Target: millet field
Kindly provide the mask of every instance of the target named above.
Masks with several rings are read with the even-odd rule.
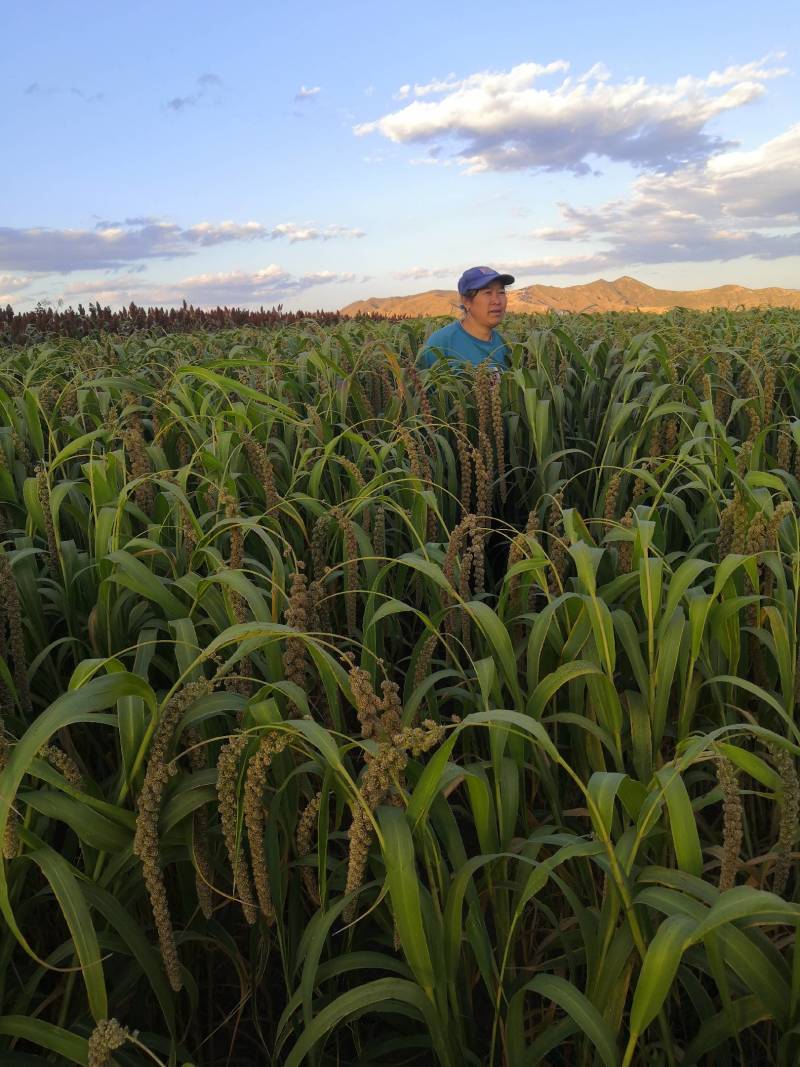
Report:
[[[677,1067],[752,1064],[794,1067],[800,1060],[800,878],[798,874],[800,717],[800,311],[509,317],[502,329],[513,353],[509,372],[417,370],[416,353],[438,321],[303,320],[179,329],[143,321],[69,337],[32,328],[6,335],[0,350],[0,1056],[3,1067],[79,1064],[307,1067]]]

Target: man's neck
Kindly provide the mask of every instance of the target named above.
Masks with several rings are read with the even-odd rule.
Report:
[[[477,339],[484,341],[490,341],[492,336],[492,329],[488,327],[481,327],[476,324],[468,316],[461,320],[461,325],[469,334]]]

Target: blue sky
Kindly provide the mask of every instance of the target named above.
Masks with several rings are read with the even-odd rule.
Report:
[[[463,267],[484,262],[514,272],[521,283],[569,284],[630,274],[662,287],[689,288],[729,284],[800,286],[800,4],[675,1],[670,5],[528,2],[439,4],[358,2],[289,4],[178,2],[71,3],[66,0],[27,0],[2,5],[5,55],[0,74],[0,206],[0,302],[22,310],[41,300],[61,302],[240,304],[332,309],[361,297],[451,288]]]

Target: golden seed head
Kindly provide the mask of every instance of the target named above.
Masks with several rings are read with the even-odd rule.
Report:
[[[738,784],[738,777],[735,767],[724,757],[716,757],[717,777],[723,799],[723,837],[722,856],[719,879],[719,888],[721,892],[729,889],[734,885],[743,838],[743,807]]]
[[[496,456],[501,501],[505,503],[507,496],[507,487],[505,465],[505,433],[502,412],[502,401],[500,378],[494,377],[492,387],[491,397],[492,407],[492,425]]]
[[[142,419],[137,407],[128,415],[126,428],[122,432],[121,436],[130,467],[132,478],[138,480],[134,493],[137,505],[148,514],[155,501],[154,489],[149,477],[152,473],[152,467],[146,446]],[[133,394],[126,394],[125,401],[127,406],[135,406],[137,402]]]
[[[32,703],[30,691],[21,607],[18,590],[9,556],[0,550],[0,620],[4,612],[8,628],[8,634],[12,660],[14,680],[21,708],[28,718],[32,713]]]
[[[800,812],[800,782],[792,753],[778,746],[770,746],[772,758],[781,778],[783,787],[779,802],[779,824],[778,835],[775,847],[776,861],[773,873],[773,891],[781,896],[785,893],[793,865],[792,858],[792,851],[797,833],[798,819]]]
[[[78,790],[83,790],[83,776],[75,761],[64,751],[52,745],[45,745],[38,751],[38,756],[59,770],[68,783]]]
[[[459,461],[459,474],[461,490],[460,498],[462,514],[464,517],[471,512],[472,490],[472,481],[471,448],[469,438],[469,434],[463,402],[459,402],[457,406],[457,417],[458,425],[456,433],[456,444]]]
[[[666,419],[664,429],[664,444],[665,452],[669,455],[673,454],[677,445],[679,424],[677,416],[671,415]]]
[[[181,527],[184,550],[188,561],[193,556],[198,544],[195,528],[185,507],[181,504],[179,505],[181,516]]]
[[[604,513],[605,520],[610,523],[615,520],[622,476],[620,472],[615,472],[609,483],[606,495]]]
[[[207,807],[198,807],[193,814],[193,855],[195,866],[195,883],[200,909],[205,918],[210,918],[213,912],[213,903],[211,889],[213,882],[213,873],[209,849],[209,827]],[[184,732],[183,741],[188,746],[188,759],[193,772],[205,771],[207,764],[207,755],[201,734],[195,727],[191,727]]]
[[[402,720],[402,705],[399,694],[399,687],[397,683],[385,679],[381,684],[382,697],[381,706],[380,729],[383,734],[391,734],[398,729]]]
[[[313,848],[314,836],[314,830],[319,816],[322,794],[318,791],[303,810],[298,821],[296,832],[296,845],[298,856],[303,857],[309,856]],[[311,901],[315,906],[319,907],[321,903],[315,870],[312,866],[302,865],[300,869],[301,878],[307,893]]]
[[[375,553],[378,558],[382,559],[386,557],[386,508],[382,505],[377,505],[374,529],[373,541]]]
[[[654,459],[658,458],[664,453],[663,425],[663,421],[660,419],[654,421],[653,425],[651,429],[649,444],[649,458]]]
[[[172,988],[177,992],[182,988],[182,977],[159,852],[159,816],[164,792],[170,779],[176,772],[174,762],[166,762],[167,754],[177,727],[184,713],[194,701],[212,690],[212,683],[203,680],[186,685],[174,695],[164,708],[152,739],[144,780],[137,802],[138,808],[133,850],[142,863],[143,879],[150,899],[164,965]]]
[[[768,531],[768,525],[766,517],[762,511],[757,511],[750,522],[747,532],[746,539],[746,552],[752,554],[756,554],[761,552],[765,549]]]
[[[414,678],[414,688],[418,687],[428,675],[430,671],[433,654],[440,636],[436,633],[431,633],[421,648],[415,667]]]
[[[788,473],[791,461],[792,439],[789,433],[784,429],[779,429],[778,434],[775,456],[776,460],[776,465],[779,469]]]
[[[353,523],[340,508],[334,507],[331,513],[338,523],[342,532],[343,542],[344,561],[343,565],[345,592],[345,605],[348,631],[351,636],[355,635],[357,626],[357,597],[358,575],[358,546]]]
[[[731,549],[732,553],[743,554],[746,550],[747,538],[750,526],[748,506],[737,490],[734,497],[733,506]]]
[[[548,512],[546,526],[549,537],[549,557],[553,568],[548,575],[548,585],[551,593],[556,594],[560,592],[567,572],[568,564],[568,552],[561,533],[563,529],[563,512],[564,492],[562,488],[554,497]]]
[[[265,816],[263,797],[268,769],[274,756],[285,749],[289,741],[289,735],[284,731],[273,731],[264,734],[255,753],[250,759],[246,773],[243,808],[250,850],[254,883],[260,910],[269,924],[275,921],[275,912],[269,882],[264,844]]]
[[[343,657],[343,661],[348,667],[349,680],[358,719],[361,726],[361,735],[365,738],[373,737],[378,729],[382,705],[380,698],[376,695],[369,675],[363,668],[356,666],[350,654]]]
[[[330,523],[330,515],[322,515],[315,522],[312,534],[311,549],[314,578],[318,581],[322,580],[326,572],[327,560],[326,542]]]
[[[16,856],[19,844],[18,833],[18,814],[12,806],[8,813],[1,850],[3,858],[10,860]],[[11,747],[5,732],[4,723],[0,715],[0,772],[6,767],[10,753]]]
[[[486,524],[490,520],[492,511],[492,484],[493,478],[491,454],[491,448],[486,435],[481,433],[479,437],[481,447],[472,451],[472,458],[475,474],[476,498],[476,512]]]
[[[88,1052],[87,1061],[88,1067],[106,1067],[109,1063],[113,1052],[132,1039],[133,1035],[114,1018],[99,1020],[91,1034],[88,1041]]]
[[[621,573],[630,573],[632,569],[633,549],[633,543],[629,540],[624,540],[617,543],[619,569]],[[633,509],[630,507],[621,520],[620,525],[626,529],[633,529]]]
[[[770,547],[777,549],[779,546],[778,541],[780,526],[786,518],[795,514],[795,506],[793,501],[783,501],[776,507],[770,520],[767,535],[767,541]]]
[[[264,490],[267,511],[277,510],[281,500],[276,487],[274,468],[266,449],[251,434],[245,434],[243,439],[246,456],[253,474]]]
[[[217,764],[217,784],[218,804],[221,828],[233,876],[234,891],[238,894],[246,921],[252,925],[256,920],[255,899],[246,860],[238,838],[238,772],[240,759],[249,739],[246,734],[235,734],[221,747]]]
[[[401,728],[379,745],[376,753],[369,757],[359,787],[362,802],[353,805],[353,818],[349,833],[348,867],[345,891],[346,895],[363,884],[373,833],[372,824],[369,814],[385,801],[394,785],[401,786],[403,774],[408,762],[409,750],[416,756],[428,751],[442,740],[445,732],[444,727],[426,719],[420,726]],[[349,922],[355,917],[356,903],[352,900],[343,913],[344,922]]]
[[[720,561],[731,552],[734,532],[734,525],[736,513],[736,507],[734,502],[729,502],[723,510],[720,516],[719,529],[716,543],[718,560]]]

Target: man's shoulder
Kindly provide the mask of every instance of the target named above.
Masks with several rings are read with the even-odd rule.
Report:
[[[419,358],[423,367],[433,366],[436,361],[436,350],[441,350],[447,358],[452,358],[459,355],[459,340],[458,333],[463,331],[458,320],[454,321],[434,331],[426,340]]]
[[[453,321],[433,332],[428,338],[426,342],[426,347],[439,347],[444,343],[449,342],[461,329],[459,320],[455,319]]]

